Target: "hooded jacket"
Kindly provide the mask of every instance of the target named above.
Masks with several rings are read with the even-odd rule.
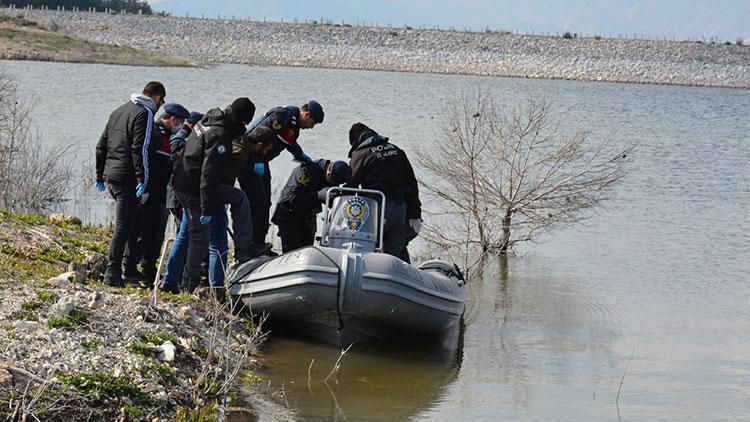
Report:
[[[174,189],[189,195],[200,197],[202,215],[211,215],[217,205],[214,198],[215,189],[221,183],[223,174],[232,152],[232,140],[242,136],[245,131],[245,127],[236,117],[231,105],[222,110],[218,108],[210,109],[200,122],[196,124],[186,141],[182,158],[182,166],[177,166],[174,181]]]
[[[150,98],[139,94],[132,94],[130,100],[112,112],[96,146],[96,175],[97,181],[110,181],[134,186],[138,183],[148,184],[148,166],[143,164],[148,162],[150,140],[152,135],[153,116],[156,111],[156,105]]]
[[[386,196],[386,200],[407,204],[407,219],[421,218],[421,203],[419,199],[418,184],[412,167],[404,151],[389,142],[387,137],[381,136],[367,127],[365,131],[353,138],[352,146],[349,153],[352,176],[346,187],[359,187],[382,191]]]
[[[329,185],[326,180],[326,167],[330,161],[322,159],[301,164],[294,169],[282,191],[272,218],[273,223],[281,225],[292,219],[302,220],[306,217],[322,212],[321,202],[318,198],[317,194],[320,189]]]

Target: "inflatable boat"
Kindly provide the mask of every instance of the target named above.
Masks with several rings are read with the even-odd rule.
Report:
[[[324,228],[315,245],[298,249],[275,257],[263,256],[232,267],[227,276],[228,291],[235,302],[239,301],[253,315],[266,315],[272,327],[282,326],[302,335],[309,335],[340,343],[383,340],[391,335],[409,333],[440,336],[457,327],[463,313],[466,294],[463,277],[457,266],[438,260],[430,260],[417,267],[382,252],[385,196],[379,191],[335,187],[330,190],[324,208]]]

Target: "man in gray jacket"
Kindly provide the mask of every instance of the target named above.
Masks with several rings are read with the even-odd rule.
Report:
[[[166,90],[160,82],[152,81],[147,83],[141,94],[132,94],[130,100],[112,112],[96,147],[96,188],[101,192],[107,189],[115,201],[115,229],[110,243],[107,269],[104,276],[104,284],[116,287],[122,287],[122,259],[126,243],[133,230],[139,200],[144,193],[148,182],[148,149],[144,149],[144,145],[149,145],[155,112],[165,103]]]

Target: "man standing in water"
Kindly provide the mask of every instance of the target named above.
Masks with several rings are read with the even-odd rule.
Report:
[[[250,127],[251,131],[259,126],[264,126],[274,131],[276,136],[273,148],[267,153],[263,162],[256,162],[252,167],[248,166],[238,178],[240,186],[249,199],[252,212],[253,224],[253,242],[257,244],[264,244],[269,228],[269,213],[271,205],[271,175],[268,163],[278,156],[284,150],[288,150],[298,162],[311,162],[310,157],[304,153],[297,142],[301,129],[312,129],[315,125],[323,122],[324,114],[322,107],[317,101],[311,100],[299,107],[292,106],[278,107],[272,109]]]
[[[141,94],[132,94],[130,100],[112,112],[96,147],[96,189],[102,193],[106,188],[115,201],[115,229],[109,246],[108,265],[104,277],[104,284],[116,287],[122,287],[122,259],[126,243],[132,232],[138,206],[138,201],[145,192],[148,181],[147,152],[145,158],[143,146],[150,143],[154,114],[165,103],[166,91],[161,82],[151,81],[146,84]]]

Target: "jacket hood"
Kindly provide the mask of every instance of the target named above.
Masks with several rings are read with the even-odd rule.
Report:
[[[389,138],[376,134],[368,137],[360,141],[353,144],[348,154],[348,157],[351,158],[354,151],[366,148],[373,145],[380,145],[388,142]]]
[[[234,139],[241,137],[244,133],[246,129],[244,125],[236,119],[231,105],[222,110],[218,108],[214,108],[205,113],[201,122],[204,126],[220,126],[226,129]]]
[[[141,94],[133,93],[130,97],[130,101],[136,104],[141,105],[145,107],[150,110],[152,114],[156,113],[157,109],[156,105],[151,98]]]

